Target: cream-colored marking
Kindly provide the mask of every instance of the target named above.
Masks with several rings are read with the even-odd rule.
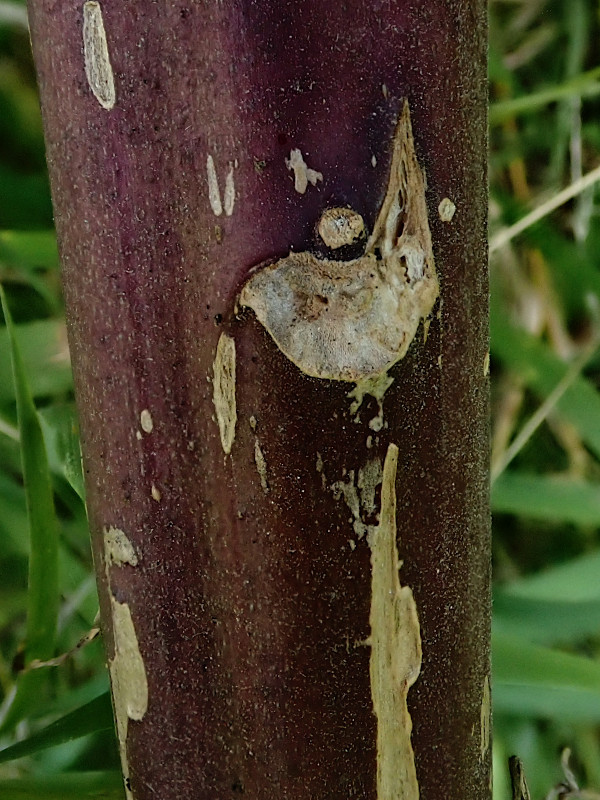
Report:
[[[104,542],[105,562],[107,566],[114,565],[121,567],[127,564],[133,566],[137,566],[138,562],[138,557],[132,544],[124,532],[116,527],[111,526],[104,528]]]
[[[137,430],[136,433],[136,438],[137,440],[141,440],[143,437],[143,435],[141,431]]]
[[[321,481],[323,489],[325,489],[327,485],[327,480],[324,469],[324,463],[321,454],[317,451],[316,469],[318,473],[319,473],[321,477]]]
[[[384,423],[383,399],[387,389],[393,384],[393,379],[385,372],[378,375],[367,377],[357,382],[355,388],[348,393],[347,397],[353,400],[350,409],[350,415],[356,415],[363,402],[365,395],[370,395],[375,399],[378,405],[379,413],[369,421],[369,428],[376,432],[380,431]],[[355,417],[355,421],[358,421],[358,417]]]
[[[127,779],[129,775],[126,744],[129,719],[141,722],[148,708],[148,687],[145,667],[139,648],[136,632],[128,604],[119,602],[111,596],[114,643],[114,656],[109,661],[109,666],[116,719],[118,740],[127,797],[132,799],[132,795],[127,786]]]
[[[420,629],[416,606],[410,587],[402,586],[399,579],[399,561],[396,537],[396,493],[395,488],[398,452],[397,446],[390,443],[384,463],[379,524],[371,528],[368,540],[371,548],[372,584],[370,619],[371,634],[367,642],[371,647],[370,668],[371,691],[374,710],[377,720],[377,800],[418,800],[419,789],[411,740],[412,722],[407,705],[407,693],[419,675],[421,664],[421,646]]]
[[[441,221],[445,223],[449,223],[453,218],[456,211],[456,206],[448,197],[443,198],[438,207],[438,213]]]
[[[157,502],[160,502],[162,496],[160,491],[153,482],[151,488],[151,495],[153,499]]]
[[[375,155],[373,155],[371,159],[371,163],[374,168],[377,164],[377,159]]]
[[[288,169],[294,172],[294,189],[301,194],[305,193],[309,183],[315,187],[317,181],[323,181],[323,174],[308,167],[299,149],[292,149],[290,153],[290,158],[284,160]]]
[[[348,481],[337,481],[331,485],[331,490],[336,500],[343,498],[345,502],[352,514],[354,531],[359,539],[363,538],[368,529],[361,518],[359,493],[355,484],[355,471],[351,470],[348,474]]]
[[[153,431],[153,420],[150,411],[147,409],[143,409],[140,414],[140,423],[143,431],[148,434]]]
[[[370,516],[374,514],[376,510],[375,498],[377,488],[382,482],[382,471],[380,459],[372,459],[363,467],[358,470],[358,475],[353,469],[348,472],[346,481],[341,480],[334,483],[330,487],[336,500],[343,499],[352,514],[353,529],[358,539],[362,539],[371,528],[363,519],[363,514]]]
[[[484,376],[488,376],[490,372],[490,354],[491,353],[487,352],[484,358],[483,367],[483,372]]]
[[[362,510],[370,515],[375,513],[376,509],[376,489],[381,484],[383,475],[381,462],[379,458],[367,462],[365,466],[359,469],[358,474],[357,484],[360,494]]]
[[[226,176],[223,203],[223,207],[226,215],[231,216],[233,212],[236,196],[234,180],[234,165],[230,164],[229,170]]]
[[[257,469],[260,479],[261,486],[265,494],[269,492],[269,486],[267,478],[267,467],[266,460],[259,443],[258,439],[255,439],[254,457]]]
[[[491,718],[491,698],[489,678],[490,677],[486,676],[484,683],[480,716],[480,756],[483,761],[489,749],[490,740]]]
[[[213,387],[213,401],[215,408],[222,446],[225,453],[230,454],[235,436],[235,429],[237,418],[235,390],[236,392],[236,353],[234,339],[223,332],[218,342],[213,368],[214,372]]]
[[[406,354],[422,320],[430,314],[439,293],[427,213],[424,176],[416,158],[408,103],[404,104],[394,137],[387,190],[371,235],[361,256],[349,261],[322,259],[309,252],[292,252],[288,256],[254,271],[240,293],[240,305],[250,307],[284,354],[306,374],[325,379],[356,382],[383,374]]]
[[[443,358],[441,353],[438,357],[438,366],[441,370],[443,363]]]
[[[207,157],[207,173],[209,197],[209,202],[212,210],[215,216],[219,216],[223,213],[223,209],[213,157],[209,154]]]
[[[255,415],[251,415],[249,419],[249,423],[252,430],[256,432],[257,425],[257,421]]]
[[[89,0],[83,4],[83,37],[85,72],[91,91],[104,109],[110,110],[115,106],[116,96],[114,78],[110,60],[106,35],[100,3],[93,0]]]
[[[336,207],[326,209],[321,216],[318,226],[318,233],[325,244],[331,249],[335,249],[355,243],[365,236],[365,226],[362,216],[350,208]]]

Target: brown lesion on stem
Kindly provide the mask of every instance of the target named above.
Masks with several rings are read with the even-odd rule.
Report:
[[[406,353],[417,331],[421,319],[429,316],[439,292],[426,206],[424,176],[416,157],[408,102],[405,102],[395,132],[387,190],[372,232],[360,257],[347,261],[320,258],[308,252],[293,253],[269,266],[259,268],[246,283],[240,295],[240,304],[251,308],[285,355],[307,374],[318,378],[358,382],[384,373]],[[331,208],[322,215],[319,230],[325,231],[331,247],[338,246],[331,236]],[[352,227],[359,230],[358,214],[352,211]]]

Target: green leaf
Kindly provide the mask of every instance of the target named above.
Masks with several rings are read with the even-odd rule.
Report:
[[[600,526],[600,484],[591,483],[562,476],[540,475],[515,471],[507,471],[500,475],[493,485],[491,497],[492,511],[496,513],[508,513],[533,519],[548,520],[557,523],[565,522],[586,526]]]
[[[59,719],[25,739],[0,751],[0,763],[9,762],[54,746],[68,742],[96,732],[113,729],[113,718],[111,702],[109,693],[104,693],[90,702]]]
[[[548,346],[532,335],[510,324],[499,310],[497,300],[491,304],[490,326],[492,354],[520,376],[524,383],[540,396],[547,397],[565,376],[570,366],[555,355]],[[566,421],[571,422],[587,445],[600,457],[600,395],[593,385],[582,376],[574,379],[557,403],[557,409]]]
[[[47,319],[20,325],[13,325],[12,330],[19,347],[25,367],[25,373],[30,379],[30,390],[33,397],[51,396],[72,391],[72,378],[67,346],[64,321],[55,319]],[[9,334],[8,329],[0,329],[0,402],[6,403],[15,400],[15,389],[12,377]]]
[[[519,115],[535,112],[556,101],[567,98],[600,95],[600,66],[589,71],[578,75],[560,84],[508,100],[495,102],[489,107],[489,121],[491,126],[500,124],[505,121]]]
[[[600,582],[597,578],[600,574],[600,551],[595,550],[581,556],[574,558],[525,578],[512,582],[504,587],[504,591],[511,595],[530,599],[554,601],[558,599],[572,603],[583,602],[600,602]]]
[[[116,771],[107,771],[103,772],[68,772],[57,775],[47,775],[14,779],[0,780],[0,795],[3,800],[124,800],[125,796],[121,774]]]
[[[549,719],[600,723],[600,662],[533,644],[516,636],[494,631],[492,639],[493,689],[494,710],[518,716],[535,716]]]
[[[504,589],[497,589],[494,593],[493,613],[494,629],[497,633],[513,634],[532,642],[546,644],[575,644],[590,636],[595,636],[600,628],[600,599],[584,601],[571,601],[561,598],[559,594],[552,600],[542,600],[528,597],[514,596]]]
[[[22,463],[30,537],[30,546],[26,641],[25,645],[26,663],[33,659],[45,660],[52,657],[55,643],[59,598],[58,575],[58,550],[59,528],[54,506],[53,493],[42,430],[29,388],[26,374],[3,290],[0,286],[0,297],[7,330],[12,361],[20,438]],[[17,690],[9,707],[5,705],[2,729],[22,718],[24,711],[36,702],[36,695],[45,677],[40,671],[32,671],[21,676],[17,683]]]
[[[44,409],[40,414],[40,418],[46,444],[50,468],[52,472],[65,478],[83,502],[85,502],[85,497],[78,430],[78,423],[75,408],[71,405],[56,405]]]
[[[12,266],[40,267],[53,269],[58,268],[59,262],[55,230],[33,231],[5,230],[0,231],[0,261]]]

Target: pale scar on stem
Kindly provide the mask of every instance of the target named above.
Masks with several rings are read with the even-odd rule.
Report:
[[[224,333],[220,336],[217,346],[213,367],[213,402],[215,409],[222,447],[225,454],[230,454],[235,436],[235,430],[237,419],[236,396],[236,357],[235,342],[233,338]]]
[[[139,646],[131,611],[128,604],[119,602],[113,594],[111,586],[111,567],[121,568],[127,565],[135,567],[139,564],[138,555],[124,531],[112,526],[104,527],[104,557],[106,574],[110,593],[114,643],[114,653],[109,662],[109,667],[117,728],[117,733],[126,797],[130,800],[133,796],[128,784],[129,772],[127,756],[127,736],[129,720],[142,721],[148,708],[148,685],[145,667]]]
[[[369,380],[384,373],[406,354],[422,319],[430,314],[439,292],[427,214],[424,177],[415,154],[409,107],[406,101],[394,134],[388,186],[377,219],[362,256],[346,261],[319,258],[308,252],[293,253],[269,266],[258,267],[241,290],[240,305],[251,308],[283,353],[305,373],[318,378],[355,382]],[[346,215],[351,224],[340,222],[335,230],[331,224],[332,209],[324,211],[320,226],[333,247],[338,247],[338,237],[346,235],[354,237],[361,227],[355,211]]]
[[[83,5],[83,39],[85,72],[89,87],[99,103],[105,110],[111,110],[116,102],[116,95],[114,79],[109,53],[101,6],[94,0],[90,0]]]
[[[415,682],[420,672],[422,658],[420,629],[416,605],[410,587],[401,585],[399,577],[400,562],[398,558],[396,516],[396,480],[398,449],[396,445],[389,444],[383,468],[379,525],[369,528],[368,541],[371,549],[372,585],[370,619],[371,632],[367,644],[371,646],[370,669],[371,691],[374,711],[377,721],[377,800],[419,800],[419,789],[411,739],[412,723],[407,704],[408,691]]]

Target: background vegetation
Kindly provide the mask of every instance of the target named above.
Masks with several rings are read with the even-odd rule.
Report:
[[[494,545],[494,800],[511,797],[506,760],[514,752],[523,760],[533,798],[565,794],[595,794],[600,788],[600,232],[598,174],[580,179],[600,165],[600,8],[591,0],[491,0],[490,91],[490,218],[492,258],[491,343]],[[0,329],[0,747],[0,793],[3,798],[122,797],[101,642],[93,635],[97,605],[86,525],[77,433],[40,118],[23,4],[0,1],[0,282],[4,288],[5,323]],[[540,220],[515,229],[509,227],[538,207]],[[566,747],[572,749],[571,772],[560,763]],[[51,664],[23,671],[30,659]],[[573,185],[566,203],[559,192]]]

